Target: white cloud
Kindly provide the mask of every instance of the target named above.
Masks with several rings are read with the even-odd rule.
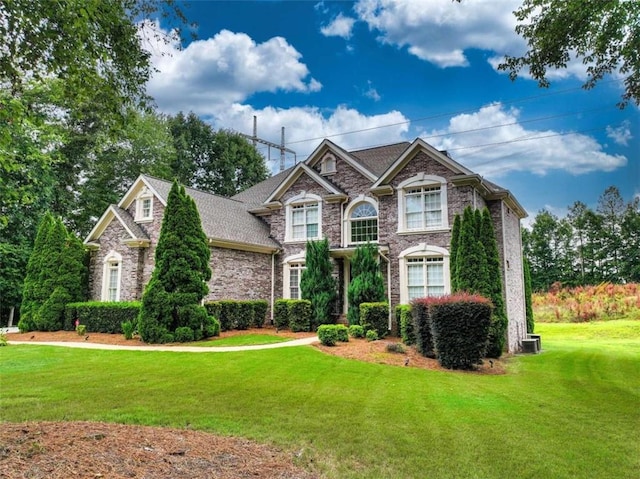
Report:
[[[328,25],[321,27],[321,33],[325,36],[337,36],[345,39],[349,39],[352,34],[352,29],[355,22],[355,19],[345,16],[340,12]]]
[[[222,30],[212,38],[194,41],[181,51],[175,41],[167,44],[155,40],[153,36],[148,34],[145,39],[146,48],[152,53],[152,63],[158,70],[148,82],[148,93],[155,98],[161,110],[171,112],[190,110],[200,114],[210,114],[220,106],[243,101],[256,92],[294,91],[299,92],[312,92],[320,90],[322,86],[316,79],[310,78],[307,66],[300,61],[302,55],[282,37],[274,37],[262,43],[257,43],[246,34]],[[149,25],[161,32],[167,33],[155,23]]]
[[[620,126],[616,128],[609,126],[606,127],[607,136],[613,140],[616,144],[624,146],[628,146],[628,142],[633,138],[633,136],[630,130],[630,121],[624,121]]]
[[[442,67],[467,66],[468,61],[464,54],[465,50],[471,48],[485,49],[502,54],[523,48],[524,44],[514,31],[516,22],[512,13],[520,4],[521,0],[484,0],[480,2],[456,2],[444,0],[360,0],[354,7],[359,19],[367,23],[370,29],[380,32],[379,41],[401,47],[406,46],[411,54]]]
[[[364,95],[369,98],[372,99],[377,102],[381,100],[381,96],[373,86],[371,81],[368,81],[368,88],[365,92]]]
[[[357,111],[344,106],[340,106],[328,114],[314,107],[300,107],[285,109],[269,107],[257,110],[249,105],[235,104],[220,111],[210,120],[215,128],[228,128],[244,133],[251,134],[253,126],[253,115],[258,118],[258,137],[279,144],[283,125],[286,129],[286,146],[296,152],[298,161],[304,161],[323,139],[327,138],[348,150],[401,141],[405,140],[409,127],[409,121],[401,112],[393,111],[378,115],[364,115]],[[279,150],[271,150],[272,167],[275,169],[279,161]],[[287,155],[287,167],[293,163],[293,158]],[[379,128],[391,124],[395,126]],[[262,152],[267,156],[266,148]],[[344,132],[358,132],[350,134]]]
[[[592,137],[582,134],[549,130],[528,130],[518,122],[520,112],[515,108],[505,109],[501,103],[493,103],[471,114],[463,114],[453,117],[446,128],[423,133],[421,136],[435,147],[449,151],[453,157],[472,170],[488,177],[498,177],[514,171],[527,171],[540,175],[544,175],[553,170],[564,170],[574,174],[579,174],[597,171],[612,171],[627,164],[627,158],[622,155],[612,155],[604,152],[601,145]]]

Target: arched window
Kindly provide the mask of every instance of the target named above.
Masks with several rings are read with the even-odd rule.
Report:
[[[443,248],[422,243],[420,245],[406,249],[400,253],[400,289],[401,303],[405,304],[416,298],[431,296],[441,296],[450,292],[449,252]]]
[[[308,240],[320,239],[322,234],[321,215],[321,206],[322,202],[320,196],[304,193],[292,198],[286,202],[286,226],[285,241],[292,242],[304,242]]]
[[[378,241],[378,212],[375,203],[370,198],[355,204],[349,214],[349,244],[354,244]]]
[[[321,174],[332,174],[336,172],[336,160],[335,156],[331,154],[326,154],[321,161]]]
[[[448,229],[447,191],[445,178],[421,173],[404,181],[398,187],[399,193],[398,232],[417,232]]]
[[[102,296],[102,301],[120,301],[120,290],[122,263],[122,256],[115,251],[111,251],[104,259],[103,275]]]

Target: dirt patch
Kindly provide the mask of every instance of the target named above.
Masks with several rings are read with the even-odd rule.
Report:
[[[258,478],[314,478],[318,476],[296,465],[294,454],[239,438],[221,437],[198,431],[153,427],[84,422],[43,422],[39,423],[0,424],[0,477],[8,479],[29,478],[37,479],[100,478],[118,479],[131,478],[166,478],[197,479],[211,477],[223,479]]]

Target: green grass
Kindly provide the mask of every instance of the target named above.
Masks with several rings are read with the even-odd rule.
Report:
[[[188,344],[190,346],[204,346],[217,347],[259,345],[263,345],[290,341],[291,338],[269,334],[240,334],[242,335],[231,336],[223,338],[213,338],[209,340],[196,342]]]
[[[611,478],[636,478],[640,467],[640,339],[633,325],[611,323],[588,338],[582,338],[582,324],[568,325],[577,329],[553,330],[554,325],[537,325],[543,341],[543,354],[512,357],[507,375],[495,376],[433,371],[364,363],[326,355],[309,346],[223,354],[204,354],[82,350],[29,345],[0,348],[0,413],[3,421],[50,420],[87,420],[197,428],[220,434],[241,436],[303,452],[300,460],[329,477],[344,478]]]

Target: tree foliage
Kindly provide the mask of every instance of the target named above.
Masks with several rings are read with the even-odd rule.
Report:
[[[556,282],[571,286],[595,284],[603,282],[640,282],[639,258],[640,200],[636,198],[625,204],[617,187],[609,187],[601,194],[595,211],[579,201],[570,206],[567,217],[559,218],[544,209],[537,213],[530,229],[523,229],[522,235],[524,251],[531,269],[531,283],[533,291],[546,291]]]
[[[210,252],[206,236],[202,230],[199,214],[194,201],[186,193],[184,187],[174,181],[168,197],[161,230],[155,253],[155,267],[150,281],[145,289],[138,324],[140,335],[145,342],[159,343],[171,341],[177,328],[188,327],[192,329],[196,340],[201,339],[212,321],[201,302],[208,291],[207,281],[212,277],[209,265]]]
[[[373,303],[385,301],[384,279],[380,271],[378,259],[378,254],[377,247],[369,243],[357,247],[351,260],[351,281],[348,287],[347,295],[349,304],[347,314],[347,318],[350,325],[360,324],[360,304],[365,303]]]
[[[87,271],[86,266],[86,253],[81,242],[74,234],[70,234],[60,219],[47,212],[40,224],[33,251],[29,259],[23,291],[23,295],[19,327],[21,331],[39,330],[52,331],[62,329],[64,318],[64,308],[67,303],[86,300]]]
[[[311,329],[315,330],[319,325],[333,323],[332,313],[337,296],[336,283],[332,275],[333,267],[329,254],[329,241],[325,237],[322,241],[307,241],[305,255],[305,268],[300,279],[301,298],[311,301],[312,311]]]
[[[480,226],[481,222],[471,207],[468,207],[464,210],[461,222],[459,238],[456,257],[456,264],[455,269],[457,278],[455,282],[458,291],[465,291],[469,293],[476,293],[481,294],[489,282],[486,253],[480,239]]]
[[[524,0],[522,6],[514,12],[517,20],[516,32],[528,43],[528,51],[522,56],[507,56],[498,69],[508,71],[511,79],[515,79],[523,68],[543,87],[550,86],[548,69],[565,69],[572,59],[581,59],[587,67],[587,79],[583,86],[586,90],[592,88],[607,75],[620,73],[624,78],[625,89],[619,106],[623,107],[630,102],[640,105],[640,57],[638,53],[640,41],[640,2],[621,0]]]
[[[524,282],[525,292],[525,307],[526,317],[527,333],[534,333],[535,325],[532,303],[532,296],[531,275],[530,271],[529,262],[525,256],[523,259]]]

